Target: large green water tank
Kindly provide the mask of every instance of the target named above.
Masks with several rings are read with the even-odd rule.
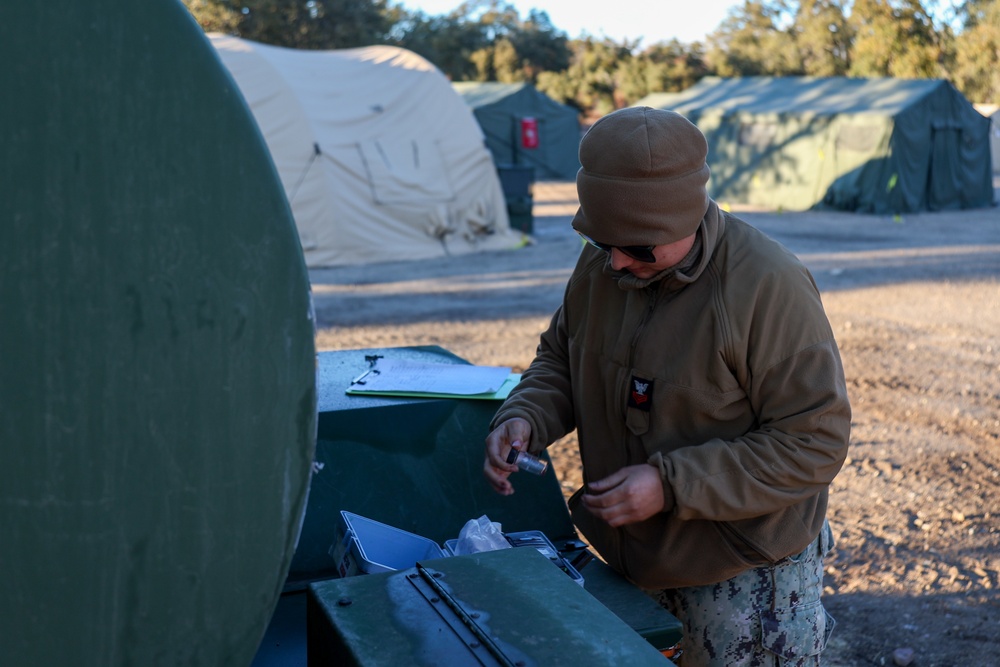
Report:
[[[6,667],[74,665],[248,665],[254,654],[287,575],[304,510],[315,443],[315,355],[308,278],[287,201],[251,113],[194,21],[179,0],[47,0],[7,3],[0,25],[0,519],[0,664]]]

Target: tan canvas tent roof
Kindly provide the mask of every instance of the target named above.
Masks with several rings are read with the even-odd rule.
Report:
[[[521,243],[521,235],[511,230],[499,178],[474,115],[438,69],[417,54],[397,47],[379,46],[333,51],[304,51],[275,47],[218,34],[208,36],[246,99],[266,141],[290,202],[308,267],[356,264],[367,262],[434,258],[483,250],[515,247]]]

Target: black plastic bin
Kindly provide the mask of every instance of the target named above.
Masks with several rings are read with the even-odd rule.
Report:
[[[503,164],[498,164],[497,169],[505,197],[530,197],[532,194],[531,187],[534,182],[534,167],[525,165]]]
[[[497,169],[505,199],[511,228],[529,234],[533,232],[533,217],[532,213],[533,201],[532,186],[534,182],[534,167],[522,165],[504,164],[498,164]]]

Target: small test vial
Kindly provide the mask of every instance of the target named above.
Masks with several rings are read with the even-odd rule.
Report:
[[[543,474],[547,468],[548,463],[534,456],[527,452],[512,448],[509,453],[506,459],[506,463],[517,465],[520,470],[537,475]]]

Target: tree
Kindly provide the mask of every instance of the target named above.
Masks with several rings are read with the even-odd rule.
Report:
[[[938,76],[942,73],[937,63],[942,55],[939,41],[931,20],[919,0],[897,0],[899,6],[895,7],[887,0],[855,0],[848,22],[854,34],[849,75],[863,77],[886,76],[905,78],[925,78]]]
[[[497,81],[505,83],[523,82],[527,77],[521,67],[521,62],[513,44],[510,40],[505,37],[497,40],[494,44],[478,50],[471,55],[471,59],[477,70],[475,81]]]
[[[706,58],[710,67],[721,76],[743,76],[766,75],[781,76],[802,73],[802,66],[792,32],[779,29],[778,21],[785,8],[780,2],[767,2],[763,0],[744,0],[743,4],[732,8],[720,27],[709,37],[710,48]]]
[[[448,16],[429,17],[419,12],[407,16],[402,26],[396,25],[391,32],[394,44],[420,54],[435,65],[452,81],[476,80],[480,67],[490,67],[491,54],[485,52],[472,57],[488,47],[489,43],[478,23],[466,21],[457,11]]]
[[[586,36],[572,41],[552,24],[547,13],[533,9],[523,21],[514,6],[502,0],[468,0],[447,15],[429,16],[383,0],[182,0],[204,29],[292,48],[331,49],[386,43],[409,49],[427,58],[453,80],[529,81],[554,98],[587,112],[601,114],[631,103],[652,92],[684,90],[709,72],[723,76],[769,75],[937,77],[948,75],[971,100],[1000,100],[1000,0],[968,0],[955,6],[962,27],[955,36],[949,24],[936,29],[923,4],[941,0],[746,0],[732,10],[705,44],[658,43],[638,53],[639,41],[618,43]],[[844,17],[847,3],[852,3],[850,17]]]
[[[204,30],[218,30],[263,43],[292,48],[309,49],[335,49],[369,45],[384,42],[391,26],[387,13],[386,0],[183,0]]]
[[[668,42],[655,44],[644,51],[639,57],[649,61],[651,66],[647,72],[647,79],[649,87],[647,93],[658,92],[675,92],[683,90],[691,86],[708,73],[705,61],[704,48],[700,43],[696,42],[690,45],[685,45],[674,39]]]
[[[570,54],[567,35],[553,26],[546,12],[532,9],[527,18],[510,37],[516,51],[521,61],[521,66],[528,80],[535,81],[542,71],[563,71],[570,65]]]
[[[570,65],[563,73],[545,73],[539,76],[537,87],[555,99],[598,115],[603,115],[625,104],[619,85],[623,64],[631,60],[632,54],[638,43],[626,40],[619,44],[608,38],[599,41],[590,36],[585,36],[581,39],[569,41],[569,46],[572,53]]]
[[[957,88],[970,99],[977,102],[1000,102],[1000,0],[978,0],[964,3],[964,27],[955,40],[955,50],[952,76]]]
[[[849,73],[853,76],[869,77],[876,76],[888,76],[891,61],[894,51],[893,44],[896,38],[892,7],[884,0],[855,0],[849,21],[854,35]]]
[[[804,75],[825,77],[845,75],[849,66],[849,53],[851,42],[851,33],[844,13],[843,0],[802,0],[796,13],[793,26],[793,33]]]
[[[475,0],[462,4],[445,17],[428,17],[420,13],[410,14],[403,12],[390,33],[393,43],[421,54],[436,65],[453,80],[535,81],[539,73],[548,70],[563,70],[570,64],[565,34],[554,28],[545,12],[532,11],[527,20],[522,21],[513,6],[494,0]]]
[[[700,51],[702,46],[696,43],[688,48],[675,39],[668,42],[655,44],[637,55],[621,60],[615,68],[616,96],[619,104],[633,104],[650,93],[679,91],[691,86],[707,73]]]
[[[565,71],[559,72],[544,71],[539,74],[535,84],[538,90],[542,91],[558,102],[574,107],[582,113],[586,111],[576,99],[577,85]]]
[[[230,6],[217,0],[184,0],[185,5],[205,32],[216,32],[233,35],[238,34],[238,26],[242,16],[241,12]]]
[[[648,58],[639,56],[630,58],[618,64],[615,70],[616,92],[616,105],[618,100],[625,106],[632,104],[651,92],[651,80],[656,78],[657,65]]]

